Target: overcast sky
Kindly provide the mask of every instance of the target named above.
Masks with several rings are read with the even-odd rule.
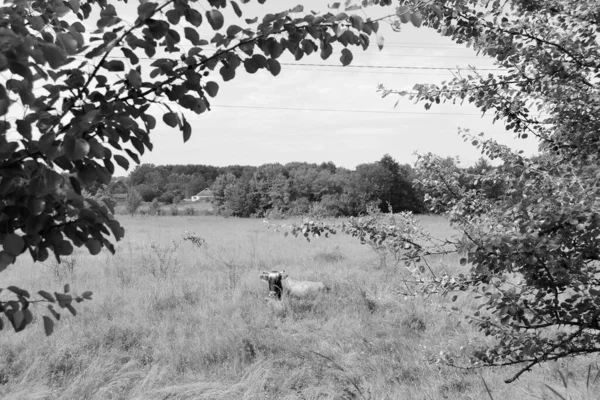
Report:
[[[274,77],[266,70],[260,70],[255,74],[248,74],[242,67],[238,68],[234,80],[222,84],[218,72],[210,78],[221,84],[217,98],[211,99],[212,111],[199,115],[185,111],[193,130],[192,138],[184,145],[181,132],[164,125],[159,115],[157,128],[151,135],[155,150],[142,156],[142,162],[158,164],[259,165],[265,163],[300,161],[315,162],[332,161],[339,166],[353,168],[358,164],[377,160],[387,153],[402,163],[414,163],[414,153],[430,151],[443,156],[459,156],[467,165],[480,157],[480,153],[457,134],[458,127],[470,128],[473,133],[485,132],[486,136],[530,154],[536,153],[537,144],[534,139],[517,139],[500,124],[493,124],[490,115],[482,118],[475,107],[468,105],[437,105],[427,112],[422,105],[401,99],[396,109],[393,104],[399,99],[390,97],[383,99],[376,89],[379,83],[389,88],[410,90],[417,83],[439,83],[453,76],[448,70],[422,68],[449,68],[473,66],[485,69],[496,68],[490,59],[479,57],[470,49],[453,43],[430,29],[403,25],[401,32],[395,32],[383,22],[379,31],[386,37],[383,51],[378,50],[373,36],[368,51],[352,47],[354,59],[350,67],[342,67],[339,58],[341,45],[334,46],[334,54],[324,62],[316,52],[296,62],[288,52],[279,60],[284,64],[278,77]],[[297,5],[300,1],[272,0],[260,5],[255,1],[241,5],[244,14],[241,21],[234,16],[230,5],[225,11],[225,28],[233,22],[244,26],[243,19],[285,10]],[[136,0],[126,4],[115,2],[118,14],[135,21]],[[310,10],[325,11],[327,2],[311,0],[300,3],[305,5],[305,13]],[[393,12],[393,7],[377,7],[366,10],[367,15],[375,18]],[[200,30],[201,37],[209,39],[207,25],[206,19]],[[142,68],[148,71],[151,60],[141,60]],[[122,169],[116,175],[126,174]]]
[[[286,64],[277,78],[264,69],[252,75],[239,68],[235,79],[222,84],[217,97],[212,99],[213,111],[200,115],[190,113],[188,118],[193,128],[192,138],[184,145],[180,133],[162,125],[151,135],[156,149],[142,158],[143,162],[159,164],[207,164],[221,166],[236,164],[258,165],[273,162],[307,161],[312,162],[333,161],[336,165],[352,168],[361,163],[375,161],[387,153],[400,162],[415,162],[414,152],[430,152],[446,156],[459,156],[467,164],[479,158],[480,153],[457,134],[458,127],[470,128],[473,133],[485,132],[487,136],[532,155],[538,146],[534,139],[517,139],[499,123],[492,124],[492,117],[482,117],[475,107],[468,105],[436,105],[429,111],[404,99],[394,108],[397,98],[382,98],[376,90],[378,84],[397,89],[410,89],[417,83],[439,83],[452,76],[448,70],[425,70],[420,67],[451,68],[473,66],[481,68],[496,68],[490,59],[478,56],[471,50],[438,35],[434,30],[403,25],[402,32],[395,32],[384,23],[381,29],[386,41],[382,52],[374,44],[366,52],[359,48],[350,48],[354,55],[353,67],[341,67],[338,44],[329,60],[324,61],[315,53],[298,61],[286,54],[280,61]],[[299,1],[267,1],[263,7],[254,2],[242,6],[245,19],[294,7]],[[305,10],[326,10],[326,1],[304,1]],[[369,16],[380,16],[394,9],[377,7],[366,11]],[[415,67],[415,69],[383,68],[355,68],[359,66]],[[332,65],[323,67],[305,64]]]

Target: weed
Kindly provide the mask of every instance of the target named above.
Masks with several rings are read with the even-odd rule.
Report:
[[[172,238],[169,242],[163,243],[157,240],[152,240],[150,244],[150,252],[144,253],[141,260],[141,268],[149,273],[156,278],[160,278],[163,279],[175,274],[180,270],[180,255],[179,251],[180,243]]]
[[[77,258],[73,255],[71,256],[65,256],[61,257],[61,262],[58,262],[55,257],[49,257],[49,261],[43,263],[50,271],[54,279],[58,283],[63,283],[67,281],[72,281],[75,271],[77,264]]]

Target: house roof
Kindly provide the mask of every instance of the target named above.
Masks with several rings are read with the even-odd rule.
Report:
[[[214,196],[213,192],[209,189],[207,188],[197,194],[196,196],[210,196],[210,197]]]

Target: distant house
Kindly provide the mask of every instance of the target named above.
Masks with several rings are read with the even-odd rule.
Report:
[[[214,198],[214,194],[213,193],[210,189],[206,188],[193,197],[192,195],[190,201],[209,201]]]

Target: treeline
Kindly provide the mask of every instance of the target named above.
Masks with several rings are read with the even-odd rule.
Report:
[[[259,217],[279,215],[299,215],[310,214],[322,216],[350,216],[362,214],[371,204],[387,212],[388,204],[396,211],[408,210],[419,213],[424,210],[422,194],[416,189],[414,182],[414,171],[410,165],[397,163],[390,155],[385,155],[380,161],[358,165],[355,170],[337,167],[333,163],[313,164],[297,162],[285,164],[265,164],[253,170],[245,170],[240,174],[229,172],[218,176],[211,188],[215,197],[213,201],[221,214],[244,217],[254,216]]]
[[[265,164],[258,167],[237,165],[224,167],[201,165],[164,165],[144,164],[137,166],[123,181],[110,183],[109,187],[85,188],[91,193],[125,194],[130,188],[134,188],[146,202],[177,203],[208,188],[212,190],[214,196],[212,202],[220,214],[228,216],[251,217],[267,217],[310,214],[323,217],[354,216],[364,213],[369,206],[375,206],[386,213],[391,205],[394,212],[409,211],[420,213],[425,211],[424,195],[417,185],[417,172],[408,164],[401,164],[386,154],[379,161],[359,165],[353,170],[340,167],[331,162],[318,164],[301,162],[294,162],[286,164]],[[504,193],[500,184],[464,182],[465,188],[483,190],[491,197],[499,197]],[[473,174],[479,174],[494,167],[482,158],[474,165],[463,170]],[[460,169],[453,158],[443,159],[450,171]]]

